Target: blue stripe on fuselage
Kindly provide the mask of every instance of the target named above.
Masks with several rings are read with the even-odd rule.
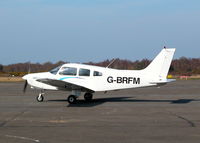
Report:
[[[75,78],[80,79],[80,77],[62,77],[64,78],[60,78],[60,80],[70,79],[71,78]]]

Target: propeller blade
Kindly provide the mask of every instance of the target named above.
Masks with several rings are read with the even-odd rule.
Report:
[[[26,90],[28,83],[26,79],[24,86],[23,91],[25,94]]]

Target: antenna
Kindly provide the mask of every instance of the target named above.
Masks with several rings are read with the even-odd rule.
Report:
[[[113,59],[108,65],[106,68],[110,68],[108,67],[111,66],[116,60],[117,59]]]
[[[31,65],[30,61],[29,61],[28,74],[31,72]]]

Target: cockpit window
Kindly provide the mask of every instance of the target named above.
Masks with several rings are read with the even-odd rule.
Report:
[[[59,66],[49,71],[51,73],[56,75],[59,70],[61,66]]]
[[[69,67],[62,67],[62,68],[59,73],[61,75],[65,75],[76,76],[77,72],[77,68]]]
[[[93,76],[102,76],[102,73],[97,71],[94,71]]]
[[[79,76],[90,76],[90,70],[88,69],[84,69],[80,68],[79,72]]]

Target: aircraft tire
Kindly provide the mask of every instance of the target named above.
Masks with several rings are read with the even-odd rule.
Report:
[[[94,94],[89,93],[85,93],[84,97],[85,101],[89,101],[87,102],[92,101],[93,95]]]
[[[43,102],[44,100],[44,99],[43,95],[40,95],[36,97],[36,100],[39,102]]]
[[[72,95],[71,94],[68,98],[68,102],[71,104],[75,104],[77,100],[76,101],[76,96]]]

